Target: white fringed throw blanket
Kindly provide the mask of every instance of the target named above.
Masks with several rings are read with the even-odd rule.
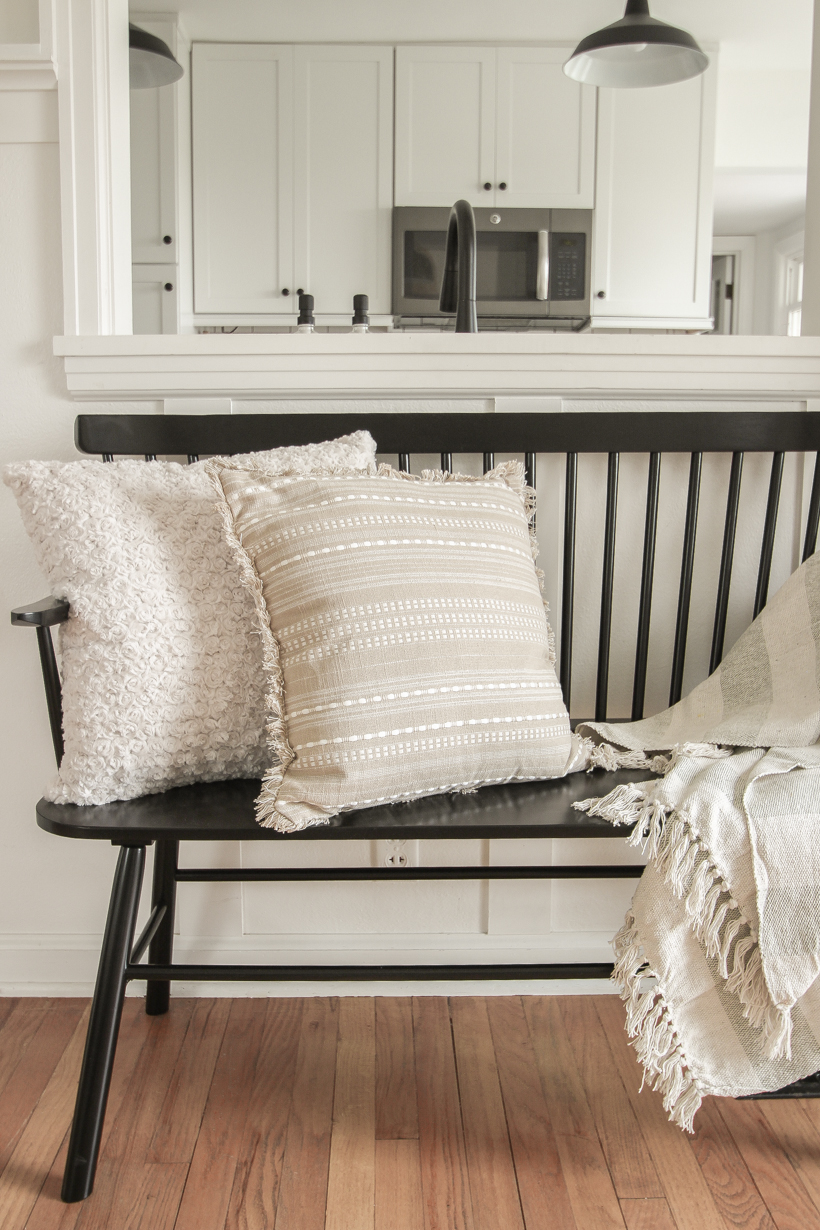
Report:
[[[669,761],[643,761],[656,771],[666,768],[662,779],[614,789],[608,796],[575,806],[618,824],[636,825],[630,843],[644,848],[650,860],[616,941],[615,981],[627,1006],[627,1027],[651,1084],[662,1092],[669,1117],[689,1131],[704,1094],[740,1095],[779,1088],[820,1069],[820,769],[820,552],[796,571],[724,659],[717,671],[683,700],[658,716],[627,725],[593,724],[581,730],[627,750],[628,758],[582,737],[576,761],[607,764],[607,757],[634,764],[642,751],[671,751]]]

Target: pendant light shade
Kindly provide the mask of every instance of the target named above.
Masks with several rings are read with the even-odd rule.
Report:
[[[173,83],[183,76],[184,71],[165,42],[133,24],[129,24],[129,47],[130,89],[155,88]]]
[[[647,0],[627,0],[625,15],[622,19],[584,38],[564,66],[564,73],[580,82],[597,86],[631,88],[664,85],[686,80],[704,72],[709,63],[708,57],[689,33],[651,17]]]

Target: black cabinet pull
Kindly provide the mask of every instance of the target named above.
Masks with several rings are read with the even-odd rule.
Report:
[[[303,289],[304,288],[298,288],[296,293],[298,294],[296,295],[302,295],[305,293]]]
[[[172,291],[173,289],[173,284],[170,282],[165,282],[164,287],[165,291]]]
[[[167,245],[171,244],[172,242],[172,237],[169,235],[164,235],[163,238],[163,243]]]
[[[484,190],[488,191],[492,189],[492,184],[489,182],[485,182],[483,186]]]
[[[603,290],[599,290],[597,293],[597,297],[600,299],[605,299],[606,297],[606,292]]]
[[[505,182],[501,182],[498,186],[500,190],[505,190],[507,189],[507,185]]]
[[[290,294],[290,290],[287,288],[283,288],[281,292],[282,296],[287,296]]]

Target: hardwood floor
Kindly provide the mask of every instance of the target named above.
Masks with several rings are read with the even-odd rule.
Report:
[[[138,998],[126,1002],[95,1191],[85,1204],[62,1205],[59,1190],[88,1011],[87,1000],[0,999],[0,1230],[449,1230],[820,1230],[820,1101],[741,1102],[708,1098],[692,1138],[668,1124],[657,1094],[639,1090],[641,1072],[623,1034],[623,1008],[615,997],[460,998],[174,999],[168,1016],[148,1019]]]

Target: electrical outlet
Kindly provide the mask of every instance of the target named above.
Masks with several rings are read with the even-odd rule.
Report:
[[[399,869],[403,867],[418,866],[419,854],[417,840],[389,839],[391,840],[377,840],[372,843],[372,860],[373,866]]]

